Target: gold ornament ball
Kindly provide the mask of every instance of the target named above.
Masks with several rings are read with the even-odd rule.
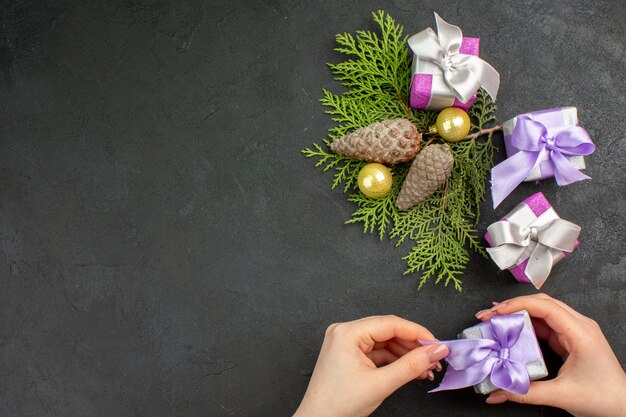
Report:
[[[358,176],[358,186],[362,193],[368,197],[373,198],[381,198],[385,196],[390,192],[392,185],[392,175],[390,169],[383,165],[378,163],[369,163],[362,168]]]
[[[449,107],[442,110],[438,116],[434,128],[431,126],[431,132],[437,132],[445,141],[455,142],[459,141],[466,137],[469,133],[471,128],[471,123],[468,114],[462,109],[454,107]]]

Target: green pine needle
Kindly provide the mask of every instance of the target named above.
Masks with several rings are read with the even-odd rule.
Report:
[[[486,139],[462,141],[451,145],[455,162],[453,172],[446,185],[426,201],[405,212],[399,212],[394,204],[410,164],[400,164],[393,167],[393,183],[391,192],[382,199],[368,198],[357,189],[358,172],[367,163],[335,154],[327,147],[331,142],[357,129],[382,120],[403,117],[413,120],[420,132],[426,132],[436,119],[437,112],[410,109],[407,105],[411,78],[411,59],[406,44],[407,38],[402,27],[383,11],[373,12],[373,18],[380,28],[380,34],[369,31],[357,31],[355,36],[346,33],[337,35],[337,51],[350,56],[346,61],[335,64],[328,64],[336,80],[347,90],[338,95],[324,89],[321,101],[337,125],[330,129],[324,145],[315,144],[301,151],[305,156],[317,160],[315,166],[334,173],[331,189],[342,185],[344,193],[349,193],[348,200],[357,204],[358,208],[347,223],[363,223],[364,232],[371,233],[376,231],[381,241],[386,234],[399,245],[410,240],[414,246],[404,258],[407,264],[406,274],[419,273],[418,290],[432,277],[436,283],[452,284],[457,291],[462,291],[461,275],[470,261],[469,249],[486,256],[476,229],[479,218],[479,208],[485,193],[485,178],[491,168],[494,150],[490,136]],[[496,106],[483,90],[479,90],[476,101],[468,112],[472,119],[472,130],[477,131],[494,121]]]

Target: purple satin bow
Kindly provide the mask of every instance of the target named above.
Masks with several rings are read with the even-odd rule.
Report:
[[[528,392],[530,381],[529,374],[525,364],[511,358],[509,349],[516,344],[524,327],[525,319],[521,313],[503,316],[496,316],[489,321],[495,340],[487,339],[462,339],[438,342],[422,342],[422,344],[429,344],[442,343],[448,346],[449,354],[445,359],[449,365],[440,386],[429,392],[458,389],[476,385],[487,377],[490,377],[491,382],[497,387],[516,394],[524,394]]]
[[[572,126],[559,131],[555,135],[550,135],[547,128],[541,122],[531,119],[528,115],[518,116],[515,127],[510,140],[511,145],[520,151],[494,167],[491,172],[492,196],[495,208],[524,180],[539,162],[539,157],[544,153],[548,153],[548,159],[552,165],[555,179],[560,186],[591,178],[576,169],[564,155],[573,156],[582,156],[591,154],[596,149],[587,132],[579,126]]]

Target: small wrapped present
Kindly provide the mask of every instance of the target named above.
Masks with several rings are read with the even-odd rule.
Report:
[[[580,226],[560,218],[542,193],[540,192],[529,197],[519,204],[502,219],[490,225],[487,229],[485,237],[491,248],[486,249],[491,257],[501,270],[508,269],[519,282],[531,283],[538,289],[545,283],[553,266],[579,246],[578,237],[581,230]]]
[[[507,159],[493,168],[491,172],[492,195],[494,208],[523,181],[532,181],[554,177],[560,186],[591,178],[578,171],[585,168],[584,156],[593,153],[595,147],[586,131],[578,125],[577,109],[573,107],[564,107],[522,114],[504,123],[503,128]]]
[[[425,344],[444,343],[449,349],[449,355],[445,358],[448,366],[440,386],[430,392],[458,389],[473,386],[476,393],[487,394],[498,389],[502,389],[517,394],[527,394],[531,382],[549,375],[528,313],[524,310],[512,314],[494,317],[487,321],[466,329],[459,334],[457,340],[434,342],[421,342]]]
[[[500,79],[499,74],[492,66],[479,57],[479,38],[464,37],[459,27],[447,23],[440,16],[435,13],[435,17],[437,25],[437,35],[430,27],[412,36],[408,41],[409,46],[413,53],[412,78],[410,94],[410,106],[417,109],[437,110],[452,106],[468,109],[475,99],[477,90],[482,86],[490,95],[495,100],[498,91]]]

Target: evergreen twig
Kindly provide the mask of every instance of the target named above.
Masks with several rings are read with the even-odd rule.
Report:
[[[370,199],[357,189],[358,174],[365,162],[332,153],[328,147],[331,142],[354,130],[385,119],[407,117],[415,123],[419,131],[425,133],[435,120],[438,112],[411,109],[407,106],[411,77],[411,60],[406,45],[407,38],[402,27],[383,11],[373,12],[374,20],[380,28],[380,34],[370,31],[357,31],[355,36],[346,33],[337,35],[338,51],[349,56],[348,60],[334,64],[328,64],[336,80],[347,90],[338,95],[324,89],[321,101],[337,125],[330,129],[324,146],[315,144],[301,152],[307,157],[317,159],[315,166],[335,172],[331,189],[343,185],[343,193],[349,193],[348,199],[359,206],[347,223],[363,223],[364,232],[371,233],[376,231],[381,241],[387,233],[390,239],[395,239],[397,246],[409,241],[414,245],[404,259],[408,265],[405,274],[420,273],[418,290],[430,279],[447,286],[451,284],[457,291],[463,290],[460,277],[470,261],[468,248],[486,257],[475,228],[480,216],[479,208],[485,193],[485,179],[492,165],[494,149],[490,135],[500,127],[486,128],[487,124],[494,121],[496,106],[483,90],[479,90],[476,100],[468,112],[472,120],[472,132],[465,141],[450,144],[455,161],[453,171],[445,186],[426,201],[405,212],[399,212],[395,206],[395,201],[410,164],[400,164],[393,167],[393,183],[391,192],[382,199]],[[420,144],[422,148],[441,138],[432,137]],[[487,134],[487,140],[480,139]]]

